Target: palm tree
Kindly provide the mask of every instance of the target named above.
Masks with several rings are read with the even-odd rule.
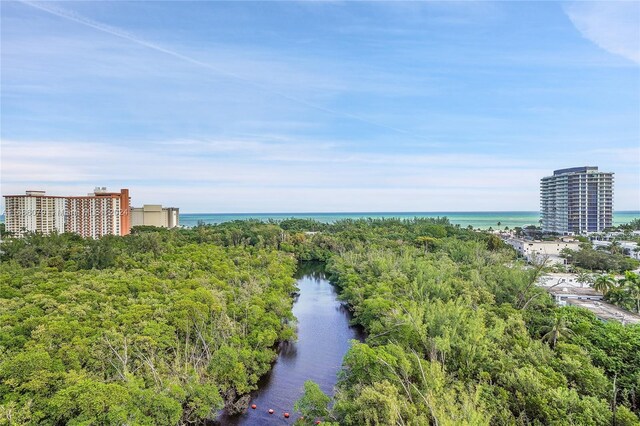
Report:
[[[636,312],[640,313],[640,275],[631,271],[627,271],[624,278],[622,278],[619,282],[627,291],[630,297],[633,301],[635,305]]]
[[[574,333],[569,327],[565,318],[558,315],[556,315],[553,323],[550,327],[546,327],[550,330],[542,337],[542,340],[547,342],[550,344],[551,348],[555,348],[557,341],[563,338],[573,335]]]
[[[589,285],[593,285],[594,283],[594,278],[595,278],[592,273],[581,271],[577,273],[577,281],[581,283]]]
[[[609,252],[612,254],[621,254],[623,253],[623,249],[620,242],[616,241],[613,241],[609,246]]]
[[[629,293],[625,288],[617,286],[613,288],[606,294],[605,299],[608,302],[620,307],[624,309],[632,310],[634,302],[631,297]]]
[[[434,247],[434,246],[437,241],[437,239],[432,237],[424,236],[420,236],[416,238],[416,243],[424,248],[425,255],[428,251],[430,247]]]
[[[606,295],[612,289],[616,287],[616,282],[614,277],[610,274],[604,274],[597,277],[593,283],[593,288],[598,291]]]

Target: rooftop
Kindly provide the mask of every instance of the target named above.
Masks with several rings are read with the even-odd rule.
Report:
[[[548,273],[539,279],[538,284],[539,285],[546,288],[554,286],[563,287],[576,287],[578,288],[589,287],[587,283],[584,283],[578,280],[578,275],[571,273]]]
[[[623,323],[624,324],[636,324],[640,323],[640,315],[624,310],[614,305],[605,302],[581,299],[566,299],[567,304],[581,307],[587,309],[593,313],[599,318],[606,321],[615,320]]]
[[[556,170],[554,172],[554,176],[563,175],[561,174],[578,173],[585,173],[589,171],[598,171],[598,167],[596,166],[582,166],[580,167],[575,167]]]
[[[65,198],[69,199],[82,198],[109,197],[120,196],[123,191],[128,191],[128,189],[122,189],[118,192],[113,192],[107,191],[107,187],[96,187],[92,193],[89,193],[85,196],[67,196],[47,195],[45,190],[27,190],[25,194],[15,195],[3,195],[4,198],[24,198],[28,197],[47,198]]]
[[[590,287],[580,287],[568,285],[561,284],[556,287],[546,287],[547,291],[553,295],[561,298],[563,297],[567,297],[567,300],[573,300],[573,298],[569,298],[569,296],[585,297],[594,298],[602,298],[603,294]]]

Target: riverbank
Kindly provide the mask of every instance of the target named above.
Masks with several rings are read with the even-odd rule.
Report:
[[[224,426],[293,424],[298,416],[294,409],[295,402],[302,396],[304,381],[313,379],[327,395],[333,395],[334,389],[344,356],[349,348],[353,339],[364,341],[363,328],[350,326],[351,313],[338,298],[337,290],[329,281],[322,262],[301,262],[296,275],[299,294],[295,299],[293,310],[297,326],[297,340],[293,342],[285,342],[280,345],[277,359],[268,373],[260,379],[258,385],[259,389],[251,393],[251,404],[256,404],[256,409],[249,408],[245,413],[235,416],[222,415],[215,424]],[[283,417],[285,412],[290,413],[288,420]],[[273,415],[268,413],[268,409],[274,409]]]

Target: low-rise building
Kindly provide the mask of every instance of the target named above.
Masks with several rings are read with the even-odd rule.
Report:
[[[577,274],[563,273],[549,273],[540,278],[537,283],[540,287],[545,288],[554,299],[559,306],[565,306],[570,305],[584,308],[592,312],[598,318],[604,321],[616,320],[626,324],[633,324],[640,323],[640,315],[625,310],[609,303],[605,302],[603,294],[595,290],[586,282],[580,281],[580,276]]]
[[[609,321],[613,320],[621,322],[623,325],[630,324],[636,324],[640,323],[640,315],[627,311],[607,302],[587,299],[567,299],[565,303],[569,305],[581,307],[590,310],[598,319],[605,321]]]
[[[522,256],[529,262],[543,262],[553,264],[566,264],[565,259],[560,256],[562,250],[567,249],[576,251],[580,249],[580,242],[572,238],[563,238],[553,241],[528,240],[516,238],[508,238],[504,242],[511,246]]]
[[[132,226],[152,226],[168,228],[173,228],[179,226],[179,209],[174,207],[166,207],[164,208],[160,205],[143,205],[143,207],[135,207],[131,208],[131,218]]]
[[[579,275],[571,273],[548,273],[539,279],[537,284],[541,287],[545,288],[555,299],[558,303],[562,305],[564,300],[569,299],[578,299],[599,300],[603,299],[603,295],[591,287],[588,282],[581,281]]]

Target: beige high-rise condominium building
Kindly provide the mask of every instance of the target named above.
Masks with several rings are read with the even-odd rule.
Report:
[[[27,191],[25,195],[10,195],[4,196],[6,202],[5,221],[6,230],[19,237],[28,232],[38,232],[44,234],[48,234],[52,232],[74,232],[86,237],[98,238],[104,235],[129,235],[131,225],[130,218],[130,202],[128,189],[123,189],[119,192],[108,192],[105,187],[97,187],[94,192],[85,196],[73,196],[67,197],[46,195],[45,191]]]

